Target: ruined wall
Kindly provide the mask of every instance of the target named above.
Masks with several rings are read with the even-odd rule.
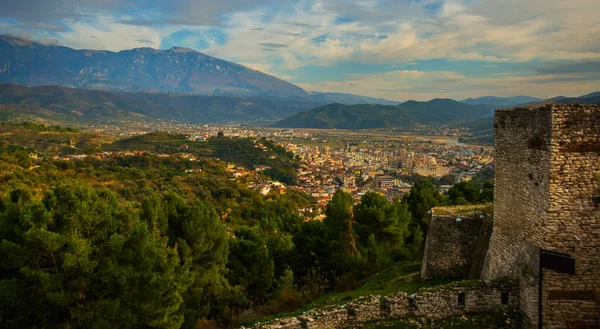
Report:
[[[421,275],[423,279],[434,279],[438,278],[453,279],[479,279],[483,260],[487,251],[490,235],[491,219],[489,215],[491,211],[491,205],[440,207],[432,209],[425,247]]]
[[[411,295],[401,292],[389,295],[385,297],[377,296],[366,296],[344,305],[334,306],[308,311],[300,316],[277,319],[266,323],[259,323],[251,328],[256,329],[329,329],[350,328],[367,322],[387,320],[413,316],[434,319],[442,319],[471,312],[513,310],[518,308],[518,286],[513,282],[469,281],[471,282],[459,282],[443,286],[425,289],[421,289],[418,293]]]
[[[482,273],[484,279],[507,276],[519,279],[521,309],[530,321],[532,327],[537,326],[539,276],[539,250],[543,249],[570,255],[576,259],[576,274],[572,276],[548,270],[543,270],[543,328],[565,328],[587,323],[600,324],[600,193],[600,107],[592,105],[549,105],[533,109],[523,108],[508,110],[497,110],[495,120],[495,192],[493,233]]]

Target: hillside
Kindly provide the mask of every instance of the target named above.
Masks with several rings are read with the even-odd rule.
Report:
[[[494,117],[487,117],[476,120],[465,125],[460,125],[470,130],[459,138],[459,142],[483,145],[493,145],[494,141]]]
[[[302,112],[285,119],[275,124],[274,127],[295,128],[328,128],[351,129],[388,128],[411,128],[416,124],[433,126],[472,121],[484,117],[493,115],[493,108],[486,106],[465,104],[449,99],[435,99],[427,102],[409,101],[396,106],[362,104],[364,105],[353,105],[333,104]]]
[[[370,97],[351,94],[343,93],[323,92],[311,91],[311,98],[316,101],[326,104],[338,103],[347,105],[362,104],[369,104],[392,105],[397,105],[401,103],[396,101],[391,101],[381,98],[374,98]]]
[[[291,98],[308,98],[310,94],[299,87],[270,75],[227,61],[209,56],[191,49],[175,47],[167,50],[158,50],[150,48],[139,48],[117,52],[90,50],[77,50],[62,46],[48,45],[0,34],[0,82],[9,82],[33,86],[48,85],[112,91],[145,92],[172,92],[211,95],[228,95]]]
[[[242,98],[215,96],[177,95],[161,93],[117,93],[94,90],[86,90],[52,86],[28,87],[17,85],[0,83],[0,116],[17,116],[22,112],[28,120],[33,117],[50,118],[66,123],[106,122],[127,120],[150,121],[158,119],[165,119],[196,123],[201,122],[246,121],[280,119],[306,109],[318,106],[320,103],[299,101],[294,102],[276,99]]]
[[[98,150],[98,146],[113,141],[111,137],[99,134],[82,132],[72,129],[55,129],[42,125],[29,124],[8,125],[6,124],[0,124],[0,147],[4,147],[10,145],[34,149],[41,153],[48,155],[62,155],[83,154],[91,151]],[[46,129],[41,129],[38,127],[46,127]]]
[[[542,99],[533,97],[527,96],[502,97],[490,96],[485,96],[483,97],[474,98],[470,98],[460,101],[463,103],[473,105],[487,105],[499,108],[504,107],[512,107],[520,104],[532,102],[538,102]]]
[[[263,150],[261,143],[252,139],[244,138],[230,138],[226,137],[216,138],[211,138],[206,141],[190,141],[186,135],[163,132],[155,132],[123,139],[105,145],[103,149],[109,151],[126,151],[143,150],[160,153],[169,154],[180,153],[182,145],[187,145],[186,152],[204,158],[211,158],[230,163],[241,165],[248,169],[253,169],[258,165],[266,165],[272,167],[263,172],[273,179],[289,184],[295,183],[296,179],[295,169],[299,165],[293,154],[279,149],[273,144],[264,144],[268,148]]]
[[[467,128],[469,131],[459,138],[460,142],[484,145],[493,145],[494,141],[494,121],[493,117],[486,117],[464,124],[456,125],[456,127],[460,127]],[[568,97],[560,96],[544,102],[538,103],[532,103],[535,104],[547,103],[568,104],[600,104],[600,92],[593,93],[577,97]]]

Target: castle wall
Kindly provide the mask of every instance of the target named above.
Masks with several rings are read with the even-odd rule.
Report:
[[[529,109],[496,110],[494,123],[495,131],[494,167],[495,171],[494,214],[494,225],[488,253],[482,273],[482,278],[486,279],[506,276],[517,278],[523,268],[519,264],[526,249],[524,242],[547,217],[546,211],[549,207],[549,197],[548,188],[550,163],[551,111],[545,108],[533,110]]]
[[[575,276],[544,270],[543,277],[543,316],[545,328],[559,328],[587,323],[600,324],[600,106],[579,106],[557,107],[553,110],[552,123],[551,160],[549,190],[550,205],[547,219],[539,229],[528,240],[544,249],[571,255],[576,261]]]
[[[487,250],[490,234],[490,218],[485,211],[490,205],[466,206],[432,208],[424,253],[421,275],[423,279],[434,279],[438,278],[453,279],[479,279],[482,263]]]
[[[256,329],[330,329],[351,328],[369,322],[395,319],[409,317],[421,317],[431,319],[441,319],[473,312],[512,310],[518,309],[518,286],[513,282],[469,281],[471,282],[459,282],[443,286],[419,290],[416,294],[411,295],[401,292],[382,297],[378,296],[365,296],[347,304],[311,310],[297,317],[289,317],[277,319],[264,323],[259,323],[251,328]],[[464,297],[464,303],[459,302],[459,297],[462,293]]]
[[[575,258],[575,275],[562,274],[549,270],[543,270],[542,291],[542,312],[544,328],[566,328],[588,323],[600,324],[600,110],[599,106],[552,105],[533,109],[497,110],[495,120],[495,192],[493,233],[482,273],[484,279],[508,276],[519,279],[521,309],[530,321],[531,327],[536,327],[538,319],[539,253],[541,249],[567,254]]]

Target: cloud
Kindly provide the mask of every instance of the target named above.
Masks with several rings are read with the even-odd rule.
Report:
[[[590,81],[597,81],[595,73],[600,62],[600,27],[597,23],[600,7],[597,0],[502,0],[426,0],[412,1],[384,0],[219,0],[178,0],[153,2],[118,0],[23,0],[19,1],[0,1],[0,28],[3,32],[79,48],[121,50],[136,47],[163,47],[182,46],[197,49],[210,55],[239,62],[280,77],[287,77],[312,86],[392,98],[388,95],[431,95],[435,92],[445,95],[466,92],[470,88],[494,95],[493,83],[498,83],[498,91],[505,94],[512,90],[521,95],[520,87],[540,94],[539,86],[557,89],[559,80],[567,91],[573,88],[588,88]],[[445,66],[433,68],[438,72],[432,75],[424,63],[438,61]],[[390,76],[378,76],[379,72],[391,69]],[[507,86],[503,81],[509,81],[516,86]],[[371,80],[367,77],[377,77],[385,80]],[[366,72],[371,74],[359,75],[354,72]],[[348,77],[348,82],[335,81]]]
[[[277,49],[281,48],[285,48],[290,47],[287,45],[275,43],[260,43],[260,45],[266,48]]]
[[[83,17],[96,14],[100,11],[104,11],[107,9],[117,9],[124,8],[120,0],[66,0],[56,1],[34,0],[20,0],[18,1],[0,1],[0,17],[9,17],[24,22],[36,22],[45,23],[66,20],[78,20]]]
[[[537,73],[542,75],[561,74],[568,74],[573,73],[580,74],[582,73],[588,75],[595,73],[600,77],[600,61],[583,61],[585,62],[565,63],[548,63],[542,67],[532,67]]]
[[[596,73],[537,74],[529,76],[510,75],[483,77],[469,77],[455,71],[435,71],[399,70],[385,73],[352,75],[343,80],[327,81],[311,84],[298,84],[307,90],[314,90],[328,92],[345,92],[372,96],[395,100],[427,100],[438,97],[458,99],[491,95],[504,96],[511,96],[524,94],[541,97],[548,95],[564,95],[575,96],[597,90],[600,83],[600,74]]]
[[[82,21],[76,22],[70,26],[72,32],[58,33],[63,39],[60,44],[77,49],[100,49],[116,51],[138,47],[149,47],[158,48],[160,44],[161,32],[144,26],[131,26],[114,22],[110,17],[104,16],[98,16],[93,24]]]
[[[136,41],[140,43],[153,44],[154,42],[154,41],[147,39],[136,39]]]

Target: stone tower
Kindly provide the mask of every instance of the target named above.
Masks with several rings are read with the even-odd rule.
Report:
[[[482,271],[482,279],[491,279],[506,276],[520,279],[520,307],[529,323],[528,327],[559,328],[583,328],[600,326],[600,107],[596,105],[546,105],[540,107],[497,110],[495,116],[495,191],[493,231]],[[560,259],[540,260],[540,256],[548,251],[564,256],[568,263],[574,259],[574,274],[562,273],[555,268],[562,267]]]

